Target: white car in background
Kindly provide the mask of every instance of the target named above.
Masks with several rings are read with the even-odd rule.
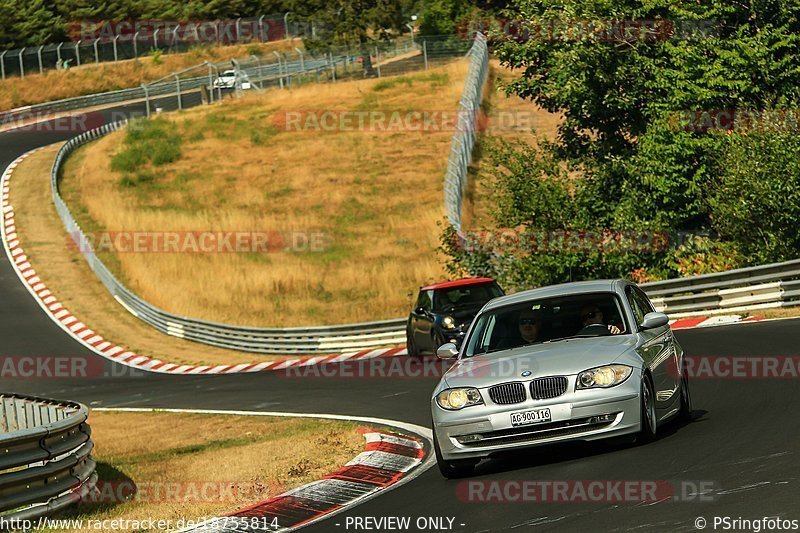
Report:
[[[213,81],[212,88],[215,89],[234,89],[236,86],[237,76],[235,70],[226,70]],[[247,90],[251,89],[251,83],[248,77],[245,73],[240,73],[241,87],[243,90]]]

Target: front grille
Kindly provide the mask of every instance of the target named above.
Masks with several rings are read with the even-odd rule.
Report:
[[[524,402],[526,398],[525,387],[522,383],[514,382],[493,386],[489,388],[489,395],[492,401],[496,404],[502,404],[504,405]]]
[[[554,398],[559,396],[565,393],[567,389],[567,377],[547,377],[535,379],[530,383],[530,393],[532,399],[539,400]]]

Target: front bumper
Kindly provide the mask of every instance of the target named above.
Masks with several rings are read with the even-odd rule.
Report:
[[[625,383],[610,389],[574,391],[575,376],[570,376],[567,392],[559,397],[548,400],[531,400],[511,405],[497,405],[492,403],[484,389],[480,389],[486,405],[475,406],[452,412],[441,409],[433,400],[432,404],[434,427],[443,458],[449,460],[464,458],[482,458],[498,452],[567,441],[588,441],[637,433],[640,428],[640,402],[639,395],[640,379],[633,375]],[[549,407],[552,419],[549,423],[513,427],[510,414]]]

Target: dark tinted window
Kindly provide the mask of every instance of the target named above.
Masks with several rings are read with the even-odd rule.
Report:
[[[630,329],[626,325],[621,301],[614,293],[589,293],[552,298],[533,300],[488,311],[479,316],[466,345],[465,355],[469,356],[509,349],[528,344],[578,336],[593,336],[610,333],[609,329],[599,328],[586,329],[588,324],[616,325],[623,333],[629,333]],[[536,332],[531,331],[532,326]]]
[[[428,311],[432,310],[431,295],[433,291],[420,291],[417,301],[415,305],[415,309],[421,308]]]
[[[481,307],[487,302],[492,299],[503,295],[503,292],[497,284],[493,283],[478,285],[470,285],[436,290],[434,294],[434,312],[449,312],[460,308]]]

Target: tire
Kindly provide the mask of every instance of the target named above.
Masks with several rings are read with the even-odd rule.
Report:
[[[692,417],[693,407],[688,377],[685,372],[681,379],[681,389],[680,404],[679,419],[684,422],[692,422]]]
[[[641,428],[636,440],[641,443],[648,443],[656,440],[657,436],[657,417],[655,405],[655,396],[649,376],[645,375],[642,380],[640,396],[641,414]]]
[[[456,479],[468,476],[474,472],[474,468],[480,460],[478,459],[444,460],[442,456],[435,430],[434,429],[433,436],[434,449],[438,468],[443,476],[448,479]]]

